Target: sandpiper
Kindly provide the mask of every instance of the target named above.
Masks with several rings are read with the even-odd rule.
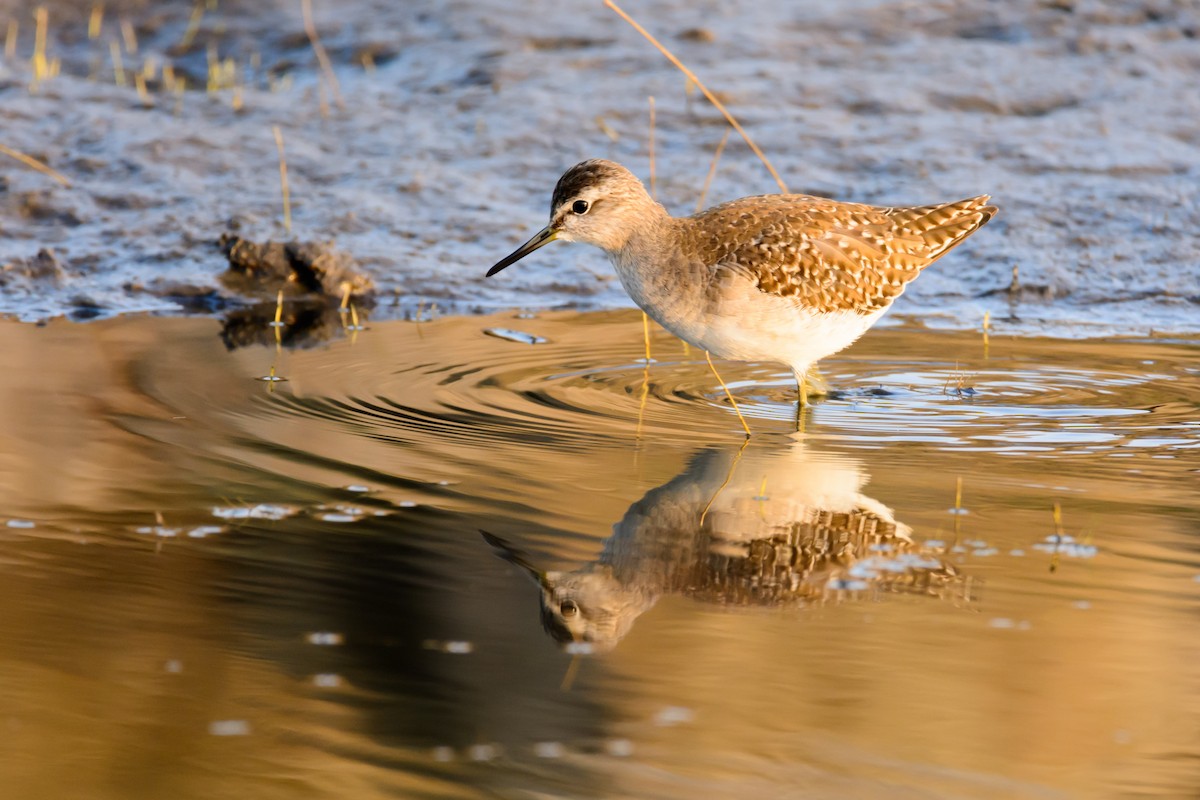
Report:
[[[762,195],[734,200],[686,218],[673,218],[628,169],[612,161],[593,159],[574,165],[560,178],[553,193],[549,225],[487,271],[489,277],[555,239],[593,244],[606,251],[628,295],[652,318],[677,337],[722,359],[784,362],[795,372],[802,405],[806,402],[804,376],[813,363],[850,345],[875,323],[923,269],[962,241],[996,214],[987,194],[955,202],[913,207],[880,207],[797,194]]]

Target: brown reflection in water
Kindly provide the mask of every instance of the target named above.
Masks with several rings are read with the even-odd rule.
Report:
[[[1197,349],[1182,344],[993,339],[985,360],[977,336],[894,329],[877,332],[825,371],[835,387],[883,385],[894,393],[816,404],[806,448],[781,443],[792,401],[744,388],[756,420],[756,437],[736,464],[736,422],[720,404],[703,360],[653,364],[642,439],[634,438],[642,377],[640,316],[616,313],[451,319],[376,325],[359,337],[281,353],[283,384],[271,395],[258,380],[276,355],[272,346],[225,350],[216,319],[117,319],[89,325],[0,325],[5,369],[0,372],[0,521],[25,515],[36,528],[0,528],[0,776],[0,795],[120,798],[175,796],[266,797],[496,796],[495,785],[569,796],[695,796],[716,780],[725,796],[780,796],[802,781],[820,796],[1013,796],[1184,791],[1196,785],[1195,723],[1200,717],[1196,614]],[[606,657],[584,660],[571,693],[559,689],[567,661],[534,623],[532,592],[477,539],[482,527],[536,552],[538,567],[598,563],[575,573],[645,576],[659,602]],[[946,537],[960,520],[967,550],[941,557],[988,587],[968,608],[885,591],[886,570],[864,590],[815,591],[847,578],[875,540],[912,554],[889,513],[863,493],[868,463],[872,492],[920,535]],[[286,502],[301,510],[287,521],[250,523],[204,539],[157,542],[130,531],[162,512],[169,526],[213,523],[212,506]],[[515,767],[543,737],[564,743],[583,776],[543,781]],[[1098,555],[1059,561],[1031,546],[1052,532],[1055,501],[1069,535],[1090,535]],[[335,526],[311,510],[347,500],[346,486],[363,483],[373,490],[351,502],[391,515]],[[620,763],[591,759],[604,735],[629,738],[636,750]],[[970,405],[942,394],[955,370],[981,374]],[[851,562],[831,557],[853,515],[867,521]],[[488,327],[519,327],[550,340],[535,348],[483,335]],[[474,742],[498,742],[504,758],[474,766],[464,755]],[[664,707],[688,709],[692,720],[669,727],[652,721]],[[424,648],[424,640],[471,642],[465,656]],[[314,647],[306,631],[342,632],[344,646]],[[1001,776],[989,791],[947,780],[961,775]],[[209,724],[242,720],[250,735],[213,735]],[[940,363],[916,360],[931,336],[945,349]],[[455,762],[430,766],[432,745],[453,747]],[[968,517],[949,517],[959,476]],[[759,595],[808,609],[749,606]],[[314,687],[313,675],[337,673],[341,687]],[[967,594],[947,572],[942,597]],[[829,512],[808,519],[782,502]],[[684,599],[688,589],[730,608]],[[733,367],[760,378],[768,367]]]
[[[484,532],[485,539],[508,560],[522,567],[539,585],[542,626],[556,641],[586,652],[607,652],[625,637],[637,619],[666,594],[679,594],[719,605],[750,606],[803,605],[900,592],[970,600],[970,583],[954,566],[914,544],[909,527],[895,520],[891,509],[860,491],[869,478],[858,463],[846,457],[815,452],[797,440],[781,447],[709,449],[693,458],[684,472],[634,503],[615,527],[598,560],[570,572],[540,571],[525,554],[500,538]]]
[[[262,303],[233,310],[223,316],[220,337],[229,350],[251,346],[281,346],[285,348],[309,348],[325,344],[334,339],[342,338],[353,332],[350,311],[331,304],[323,299],[310,300],[292,300],[278,305],[274,303]],[[355,327],[360,327],[366,320],[365,311],[355,310]]]

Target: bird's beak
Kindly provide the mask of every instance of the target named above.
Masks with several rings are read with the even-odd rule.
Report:
[[[490,277],[529,254],[556,239],[559,232],[548,225],[538,233],[512,253],[491,267],[486,273],[486,277]]]

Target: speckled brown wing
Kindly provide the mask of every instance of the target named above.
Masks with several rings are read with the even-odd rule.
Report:
[[[803,195],[770,195],[733,201],[697,215],[688,253],[715,267],[717,280],[724,273],[743,274],[765,293],[794,298],[813,311],[828,312],[846,310],[867,314],[886,308],[923,269],[989,220],[997,209],[987,205],[988,196],[932,206],[887,208],[840,202]]]

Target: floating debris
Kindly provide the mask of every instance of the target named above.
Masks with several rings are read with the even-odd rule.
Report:
[[[634,751],[634,745],[630,740],[621,738],[607,740],[604,744],[605,752],[612,756],[619,757],[628,757],[633,755]]]
[[[344,637],[341,633],[335,632],[310,632],[304,637],[307,643],[319,646],[338,646],[344,644]]]
[[[227,530],[227,526],[203,525],[190,529],[187,533],[188,538],[204,538],[208,536],[222,533]]]
[[[253,506],[212,507],[212,515],[221,519],[237,520],[250,519],[261,519],[277,521],[293,516],[300,510],[297,506],[274,504],[258,504]]]
[[[531,345],[543,344],[548,342],[549,340],[543,337],[521,331],[503,328],[486,328],[483,332],[487,335],[513,342]]]
[[[431,755],[434,760],[440,762],[451,762],[454,758],[454,752],[452,748],[448,746],[440,746],[432,748]]]
[[[472,653],[474,648],[472,643],[468,641],[458,640],[438,640],[428,639],[421,642],[424,649],[453,654],[463,655]]]
[[[326,522],[339,523],[347,523],[356,522],[363,517],[337,512],[325,512],[316,515],[316,519]]]
[[[1026,620],[1016,621],[1010,618],[998,617],[989,620],[989,627],[999,629],[1025,631],[1031,629],[1031,623]]]
[[[209,723],[208,730],[209,734],[215,736],[242,736],[249,735],[250,731],[250,724],[245,720],[217,720]]]
[[[500,755],[500,749],[498,745],[490,744],[476,744],[467,749],[467,756],[471,761],[484,762],[493,760]]]
[[[179,674],[183,672],[183,662],[176,659],[170,659],[164,663],[163,668],[165,672],[172,674]]]
[[[7,527],[17,529],[31,529],[35,527],[35,523],[31,520],[19,519],[11,519],[6,522]]]
[[[172,538],[177,536],[183,530],[180,528],[175,528],[163,525],[154,525],[152,526],[140,526],[133,528],[134,532],[145,535],[152,535],[164,538]]]
[[[859,579],[846,579],[837,578],[829,580],[828,589],[835,591],[864,591],[870,588],[870,584],[867,581]]]
[[[561,758],[565,753],[565,748],[561,743],[552,741],[534,743],[533,751],[536,756],[540,758]]]
[[[655,714],[654,719],[654,724],[661,727],[669,727],[693,721],[695,716],[694,711],[688,708],[679,706],[667,706]]]
[[[1042,541],[1032,545],[1033,549],[1049,553],[1056,554],[1072,558],[1092,558],[1098,554],[1098,548],[1093,545],[1079,542],[1069,535],[1050,534]]]
[[[325,688],[335,688],[341,686],[342,680],[340,675],[333,673],[320,673],[312,676],[312,682],[314,686]]]

